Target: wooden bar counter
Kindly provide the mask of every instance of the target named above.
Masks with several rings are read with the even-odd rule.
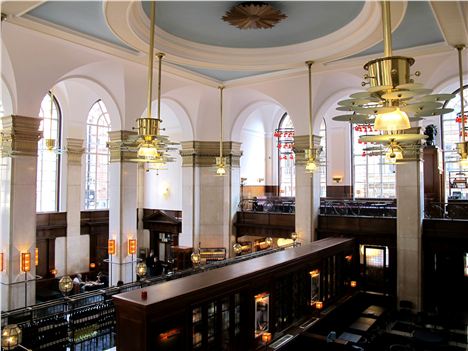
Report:
[[[267,331],[274,333],[282,327],[275,321],[287,312],[291,323],[310,308],[310,270],[324,267],[329,276],[323,278],[327,281],[330,291],[320,293],[326,298],[334,297],[338,298],[345,293],[344,280],[348,279],[344,269],[345,256],[353,252],[354,240],[344,238],[327,238],[315,242],[234,264],[113,296],[117,314],[117,351],[190,350],[224,350],[255,349],[261,341],[261,333]],[[267,311],[259,328],[257,321],[258,310],[256,300],[259,295],[269,297]],[[288,305],[288,311],[283,311],[281,305]],[[146,291],[147,299],[142,298],[142,291]]]

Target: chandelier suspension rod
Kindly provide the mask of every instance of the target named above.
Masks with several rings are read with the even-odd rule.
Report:
[[[161,98],[161,83],[162,77],[161,75],[162,59],[163,58],[165,54],[160,52],[157,55],[159,61],[158,64],[158,91],[157,114],[157,118],[160,122],[160,116]]]
[[[312,86],[311,71],[311,67],[314,62],[312,61],[307,61],[306,63],[308,66],[308,74],[309,94],[309,148],[312,149],[313,147],[313,142],[312,123],[312,95],[311,97],[312,91]]]
[[[154,43],[155,9],[155,1],[150,2],[151,10],[150,8],[151,13],[150,26],[150,43],[148,55],[148,63],[147,84],[147,117],[151,119],[152,113],[152,102],[153,68],[153,59]],[[159,114],[158,117],[159,119]]]
[[[463,45],[457,45],[456,48],[458,51],[458,58],[459,72],[460,92],[461,114],[461,121],[462,137],[462,141],[464,144],[466,140],[465,135],[465,129],[464,98],[464,91],[463,76],[462,55],[462,50],[466,47]]]
[[[392,39],[391,24],[390,1],[386,0],[381,1],[382,13],[383,33],[384,53],[385,57],[391,57],[392,55]]]
[[[223,94],[224,86],[219,86],[220,94],[220,158],[224,157],[223,156]]]
[[[52,130],[53,112],[54,95],[51,88],[49,92],[51,102],[50,103],[50,120],[49,135],[49,139],[53,139],[52,136]]]

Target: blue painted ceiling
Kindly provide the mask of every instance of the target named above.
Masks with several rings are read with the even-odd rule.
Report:
[[[170,33],[187,40],[205,44],[236,48],[257,48],[276,47],[304,42],[319,38],[335,31],[352,21],[362,10],[364,2],[358,1],[274,1],[270,3],[288,16],[271,29],[255,30],[241,30],[225,22],[221,18],[230,8],[239,2],[230,1],[157,1],[156,6],[156,25]],[[148,16],[150,7],[149,2],[145,0],[143,7]]]
[[[240,30],[221,20],[222,15],[237,2],[221,1],[157,1],[156,6],[156,24],[172,34],[196,42],[227,47],[261,48],[291,44],[312,40],[331,33],[354,19],[362,9],[364,2],[354,1],[319,1],[274,1],[273,5],[287,14],[288,18],[270,30]],[[104,15],[102,1],[48,1],[29,12],[27,15],[100,39],[127,49],[131,49],[114,35],[107,26]],[[435,20],[428,1],[409,1],[405,18],[393,34],[393,49],[400,49],[441,42],[444,40]],[[187,69],[215,79],[223,81],[261,74],[269,71],[230,71],[182,66]],[[383,45],[380,43],[354,56],[359,56],[383,53]],[[145,2],[141,5],[147,13],[150,4]]]

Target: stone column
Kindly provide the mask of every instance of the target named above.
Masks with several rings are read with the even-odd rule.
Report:
[[[309,148],[309,135],[295,136],[294,145],[295,143],[295,166],[296,182],[295,211],[295,229],[298,234],[298,240],[305,243],[317,240],[316,233],[320,203],[320,171],[319,167],[314,174],[306,173],[305,167],[306,165],[304,150]],[[320,136],[314,136],[314,147],[320,147]]]
[[[12,115],[0,118],[1,125],[0,144],[0,151],[1,155],[0,162],[0,209],[1,249],[4,269],[1,273],[2,293],[2,302],[1,307],[2,311],[25,307],[25,299],[27,305],[35,304],[35,267],[34,263],[36,240],[36,190],[38,142],[42,135],[39,129],[41,119],[37,118]],[[31,253],[31,271],[26,274],[20,271],[21,253]]]
[[[202,247],[225,247],[229,254],[235,237],[233,230],[233,223],[240,198],[240,174],[239,163],[241,154],[239,142],[223,142],[223,156],[227,158],[226,176],[216,176],[215,159],[219,154],[219,142],[207,141],[190,141],[181,143],[181,154],[183,161],[183,232],[180,239],[181,244],[197,248],[200,242]]]
[[[85,271],[89,271],[89,241],[84,240],[80,234],[81,226],[81,191],[82,169],[82,156],[84,151],[83,144],[83,139],[67,138],[67,195],[66,199],[67,217],[67,231],[65,257],[66,265],[66,272],[63,274],[73,274],[77,272]]]
[[[421,256],[422,227],[424,203],[424,195],[423,168],[420,149],[411,151],[405,151],[404,156],[405,162],[397,164],[396,169],[397,222],[397,293],[398,301],[407,300],[412,302],[416,311],[420,311],[422,307],[421,292],[422,263]]]
[[[138,251],[133,257],[128,254],[128,247],[129,239],[137,239],[137,218],[138,196],[137,182],[138,172],[138,165],[130,160],[136,159],[136,152],[124,151],[121,146],[123,141],[127,140],[129,136],[137,134],[135,132],[127,131],[114,131],[109,133],[109,146],[110,152],[109,177],[110,181],[109,192],[110,197],[109,214],[109,239],[115,240],[116,246],[116,254],[112,256],[112,264],[109,265],[109,271],[112,276],[112,285],[115,285],[120,279],[125,283],[136,280],[136,262],[131,263],[138,257]]]

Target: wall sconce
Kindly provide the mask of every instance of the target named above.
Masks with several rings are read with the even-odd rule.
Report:
[[[262,335],[262,340],[265,344],[269,344],[271,340],[271,336],[272,337],[270,332],[264,332]]]
[[[346,257],[345,255],[345,259],[347,262],[351,262],[352,260],[352,255],[347,255]]]
[[[357,286],[357,281],[354,281],[354,280],[350,282],[350,286],[353,288],[356,288]]]
[[[315,307],[318,311],[319,310],[323,309],[323,302],[321,301],[316,301],[315,303]]]
[[[56,276],[58,272],[57,269],[54,268],[50,270],[50,274],[54,277]]]
[[[21,271],[25,273],[30,272],[31,268],[31,254],[28,252],[24,253],[21,253],[21,262],[20,267]]]
[[[258,178],[257,181],[258,183],[262,183],[264,180],[264,178]]]
[[[165,187],[162,193],[162,194],[164,198],[168,198],[170,194],[169,187]]]
[[[93,262],[89,264],[90,269],[95,269],[96,268],[96,264]]]
[[[115,240],[113,239],[109,240],[108,241],[108,254],[110,255],[114,255],[116,253],[116,249]]]
[[[131,255],[135,254],[137,250],[137,240],[135,239],[129,239],[128,244],[128,254]]]
[[[333,175],[332,180],[337,184],[341,183],[342,179],[342,176],[334,176]]]
[[[39,264],[39,250],[36,246],[35,251],[35,266],[38,266]]]
[[[4,253],[0,253],[0,272],[3,272],[4,270]]]

